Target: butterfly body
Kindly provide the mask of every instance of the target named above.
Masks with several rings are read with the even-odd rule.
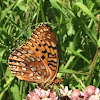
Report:
[[[31,37],[27,43],[27,44],[20,46],[22,47],[17,48],[17,50],[13,52],[9,58],[9,61],[10,69],[13,75],[22,80],[28,81],[31,82],[35,82],[41,84],[43,86],[47,86],[53,82],[57,74],[59,65],[59,61],[58,50],[56,37],[54,33],[52,32],[51,27],[50,27],[46,24],[43,23],[43,24],[38,25],[38,26],[34,31]]]

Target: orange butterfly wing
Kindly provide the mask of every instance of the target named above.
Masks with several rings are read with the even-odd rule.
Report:
[[[47,86],[53,82],[56,76],[58,71],[59,61],[58,53],[57,42],[55,34],[52,32],[51,27],[50,27],[46,24],[42,23],[44,24],[37,25],[39,26],[34,30],[34,32],[29,40],[26,45],[23,45],[15,51],[13,52],[9,58],[9,63],[12,74],[22,80],[33,82],[40,83],[43,87],[43,85]]]

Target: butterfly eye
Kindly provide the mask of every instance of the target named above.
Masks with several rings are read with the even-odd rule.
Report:
[[[21,48],[17,48],[17,50],[13,52],[11,56],[9,58],[9,67],[13,75],[19,78],[19,79],[31,82],[35,82],[41,84],[41,86],[47,86],[51,84],[54,81],[58,70],[59,62],[58,50],[56,37],[54,33],[51,31],[51,27],[50,27],[46,24],[43,23],[43,24],[38,25],[34,32],[29,40],[26,45],[23,45],[19,47]]]

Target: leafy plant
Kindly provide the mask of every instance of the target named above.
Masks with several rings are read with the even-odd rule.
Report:
[[[32,83],[28,83],[17,79],[17,78],[13,77],[9,69],[8,64],[8,58],[13,51],[14,50],[22,44],[26,43],[29,38],[31,35],[34,29],[37,25],[38,24],[42,22],[47,22],[52,28],[58,39],[60,56],[60,66],[59,70],[58,77],[62,77],[64,81],[62,83],[63,85],[67,85],[72,89],[77,88],[81,90],[83,90],[90,84],[96,86],[94,87],[99,87],[100,83],[99,81],[100,77],[100,54],[99,50],[100,44],[100,34],[99,36],[100,30],[99,31],[100,23],[100,4],[99,0],[94,0],[96,1],[90,0],[38,0],[1,0],[0,3],[0,100],[21,100],[26,97],[26,94],[31,90],[32,92],[36,86],[36,84]]]

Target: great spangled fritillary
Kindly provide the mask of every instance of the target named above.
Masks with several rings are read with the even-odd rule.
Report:
[[[27,43],[26,45],[22,45],[22,46],[16,49],[17,50],[13,52],[9,58],[9,66],[11,71],[13,75],[22,80],[28,81],[31,82],[35,82],[41,84],[43,86],[47,86],[52,83],[55,79],[56,75],[58,71],[59,61],[58,50],[57,46],[57,42],[55,34],[52,32],[51,27],[50,27],[46,24],[43,23],[43,24],[38,25],[38,26],[34,31],[31,37]]]

